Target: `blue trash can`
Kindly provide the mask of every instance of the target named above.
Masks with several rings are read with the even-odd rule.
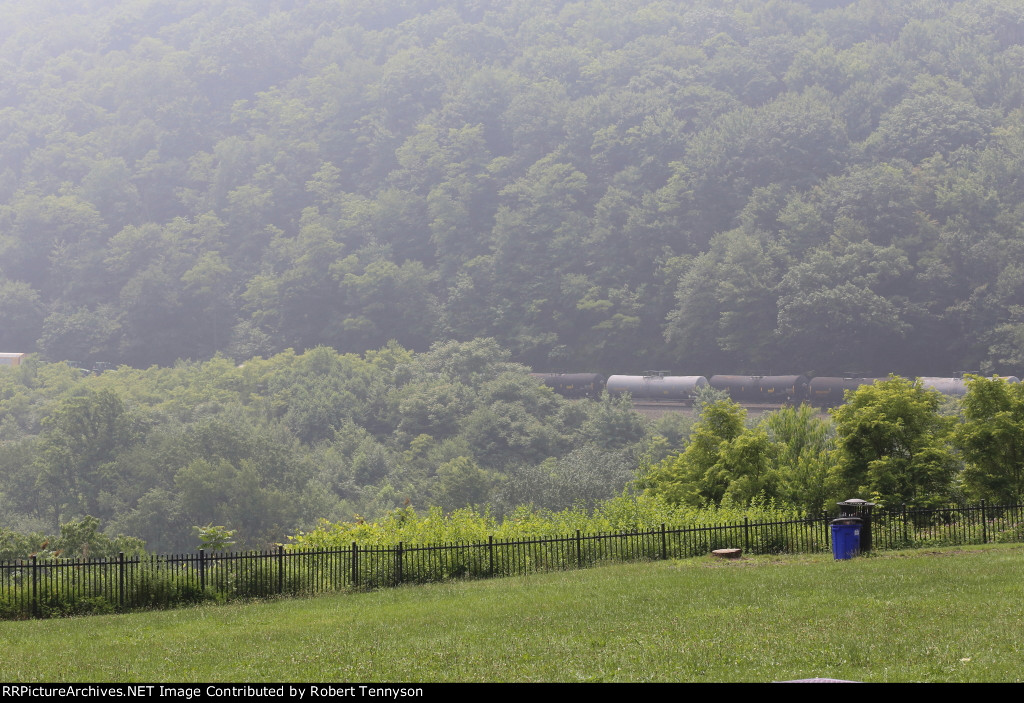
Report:
[[[834,559],[839,560],[851,559],[859,554],[860,548],[861,519],[852,517],[845,517],[834,520],[831,524],[832,543]]]

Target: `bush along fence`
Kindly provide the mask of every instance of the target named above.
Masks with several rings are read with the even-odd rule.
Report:
[[[643,531],[571,535],[535,539],[421,546],[366,547],[353,543],[350,548],[327,550],[296,550],[283,547],[261,552],[228,553],[200,551],[192,554],[87,560],[33,558],[0,562],[0,619],[46,617],[172,607],[191,603],[375,588],[464,577],[498,577],[577,568],[618,561],[669,559],[707,555],[712,549],[741,548],[747,554],[815,553],[831,551],[829,515],[793,520],[682,528],[665,527]],[[874,550],[927,546],[1024,542],[1024,505],[990,506],[917,509],[876,510],[871,516]]]

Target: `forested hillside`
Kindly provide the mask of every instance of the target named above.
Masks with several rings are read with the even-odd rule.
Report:
[[[251,0],[3,0],[0,47],[0,351],[39,351],[46,359],[150,366],[223,353],[237,361],[323,345],[360,354],[392,340],[420,352],[437,340],[493,337],[519,361],[541,370],[634,371],[654,365],[692,373],[762,371],[946,374],[962,369],[1015,372],[1023,365],[1024,7],[1016,0],[735,0],[553,2],[530,0],[272,2]]]

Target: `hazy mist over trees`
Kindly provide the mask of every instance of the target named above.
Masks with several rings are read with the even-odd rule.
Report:
[[[147,366],[222,352],[238,359],[322,345],[359,353],[392,340],[422,351],[433,341],[491,336],[536,369],[624,371],[659,365],[692,373],[762,371],[946,374],[958,369],[1017,370],[1022,364],[1024,269],[1020,267],[1024,158],[1024,9],[1014,0],[805,1],[411,2],[228,2],[57,0],[31,3],[0,2],[6,20],[0,38],[0,349],[41,352],[46,358]]]

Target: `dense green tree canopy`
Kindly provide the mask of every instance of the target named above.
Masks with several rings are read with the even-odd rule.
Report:
[[[962,477],[968,491],[974,498],[982,498],[1001,503],[1018,503],[1024,496],[1024,385],[995,378],[972,377],[968,381],[969,390],[963,401],[963,422],[955,428],[954,443],[961,452],[966,463]]]
[[[925,389],[919,381],[893,377],[860,388],[849,394],[846,403],[833,412],[836,428],[836,470],[852,495],[868,494],[884,505],[895,507],[904,504],[922,506],[942,504],[950,499],[956,463],[947,442],[952,420],[937,413],[942,396],[936,391]]]
[[[311,526],[320,518],[351,519],[358,514],[373,518],[403,505],[452,509],[489,503],[498,514],[524,503],[557,510],[616,496],[632,481],[637,459],[649,437],[647,424],[624,399],[569,401],[540,383],[491,338],[437,344],[419,355],[392,343],[363,355],[343,354],[326,347],[251,359],[240,365],[224,358],[137,370],[126,366],[97,375],[31,358],[16,367],[0,367],[0,526],[53,534],[67,521],[88,518],[108,532],[131,534],[156,552],[194,548],[194,526],[217,525],[236,532],[238,548],[265,546]]]
[[[247,0],[120,0],[19,3],[2,0],[0,122],[0,350],[41,352],[51,360],[122,363],[141,368],[224,353],[237,360],[323,345],[358,354],[392,340],[424,352],[434,341],[490,336],[537,370],[633,370],[654,365],[701,373],[775,370],[943,375],[963,368],[1015,372],[1024,284],[1016,265],[1021,237],[1024,21],[1012,0],[923,0],[826,2],[745,0],[727,5],[707,0],[668,4],[644,0],[545,3],[307,2],[296,8]]]

